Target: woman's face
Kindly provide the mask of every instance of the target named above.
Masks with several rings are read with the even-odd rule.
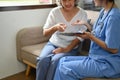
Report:
[[[103,3],[107,2],[105,1],[107,0],[94,0],[95,6],[103,6]]]
[[[67,10],[71,10],[75,5],[75,0],[59,0],[61,1],[61,5]]]

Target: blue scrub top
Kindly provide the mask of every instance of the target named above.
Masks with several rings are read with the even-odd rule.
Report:
[[[98,45],[94,42],[92,41],[91,43],[90,56],[94,56],[94,55],[98,56],[96,55],[103,57],[111,56],[115,55],[118,56],[116,55],[120,56],[120,35],[119,36],[120,32],[120,10],[119,10],[116,8],[112,8],[112,9],[109,13],[105,13],[102,18],[100,17],[99,17],[97,22],[96,23],[93,27],[93,32],[94,36],[95,36],[100,39],[104,41],[106,44],[108,48],[118,49],[119,51],[117,54],[113,54],[105,50]],[[103,14],[103,10],[99,13],[102,14]]]
[[[108,64],[110,64],[108,68],[111,69],[110,72],[107,73],[111,73],[111,70],[114,74],[114,71],[116,74],[116,72],[120,73],[120,68],[119,70],[120,66],[120,10],[117,8],[112,8],[110,12],[108,13],[104,13],[103,10],[101,10],[100,15],[100,16],[97,21],[93,27],[93,35],[102,40],[105,42],[108,48],[117,49],[118,49],[118,53],[116,54],[114,54],[105,50],[95,43],[96,42],[91,41],[91,45],[90,48],[91,48],[89,52],[89,57],[91,57],[91,58],[99,61],[108,62]],[[112,69],[113,69],[115,70],[112,71]]]

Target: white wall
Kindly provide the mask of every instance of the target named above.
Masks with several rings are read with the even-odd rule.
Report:
[[[35,9],[33,10],[26,10],[12,11],[8,11],[0,12],[0,79],[4,78],[5,77],[9,76],[22,71],[25,70],[25,66],[17,60],[16,55],[16,33],[21,29],[25,27],[36,26],[42,25],[44,24],[48,14],[50,10],[51,9]]]

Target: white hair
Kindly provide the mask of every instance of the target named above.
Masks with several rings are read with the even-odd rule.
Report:
[[[61,5],[60,2],[60,0],[56,0],[56,3],[59,7]],[[80,0],[75,0],[75,5],[77,5],[78,4]]]

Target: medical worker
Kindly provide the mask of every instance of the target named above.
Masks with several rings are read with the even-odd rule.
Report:
[[[90,49],[89,51],[89,55],[87,56],[76,56],[78,57],[73,56],[69,56],[61,58],[61,59],[55,73],[54,80],[81,80],[88,77],[104,78],[102,77],[109,78],[116,78],[120,77],[120,11],[118,7],[115,3],[115,0],[99,0],[94,0],[95,5],[98,6],[102,6],[103,8],[100,12],[99,18],[98,19],[94,25],[93,30],[92,32],[84,32],[84,34],[76,34],[76,36],[79,36],[85,39],[90,39],[91,41]],[[120,1],[118,0],[116,0],[116,1]]]

